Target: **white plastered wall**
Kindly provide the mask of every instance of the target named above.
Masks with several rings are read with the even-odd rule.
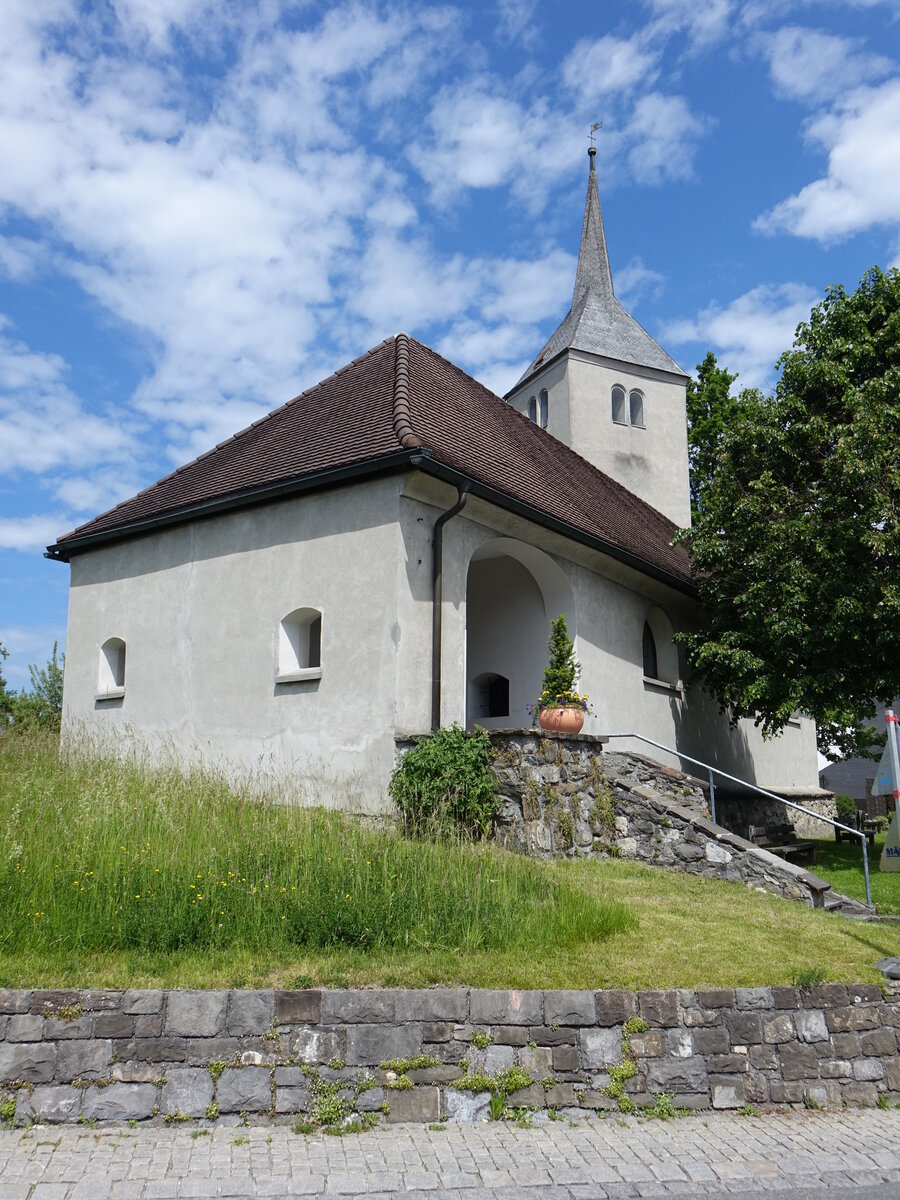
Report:
[[[184,764],[203,762],[219,766],[289,800],[371,810],[385,807],[384,785],[393,765],[397,652],[400,639],[397,564],[401,545],[397,520],[399,479],[388,478],[194,522],[73,557],[67,641],[64,723],[67,738],[173,757]],[[314,607],[322,612],[322,678],[277,685],[275,675],[280,620],[298,607]],[[100,645],[111,636],[123,638],[127,648],[124,696],[111,700],[95,700]]]
[[[386,790],[394,759],[394,736],[427,731],[431,715],[431,544],[434,520],[456,500],[456,489],[414,473],[346,487],[180,526],[72,558],[64,715],[65,736],[176,758],[182,764],[206,762],[248,778],[286,799],[372,812],[389,808]],[[444,527],[442,722],[466,724],[467,584],[470,563],[480,550],[488,564],[501,552],[535,577],[545,602],[546,625],[571,600],[577,654],[584,666],[581,685],[596,705],[584,732],[639,732],[767,787],[816,787],[817,773],[813,726],[808,720],[768,744],[744,721],[735,735],[710,701],[644,683],[641,650],[643,622],[655,607],[662,610],[677,630],[697,618],[693,601],[610,558],[472,497],[463,512]],[[279,622],[298,607],[322,611],[322,679],[275,684]],[[100,647],[110,637],[122,637],[127,647],[124,697],[96,701]],[[538,692],[544,644],[523,646],[522,656]],[[521,708],[526,683],[518,683],[516,705]],[[631,748],[665,759],[637,743]]]
[[[528,551],[541,550],[565,577],[574,601],[577,656],[583,665],[580,688],[589,694],[595,710],[586,720],[585,733],[639,733],[764,787],[817,789],[818,776],[814,723],[805,718],[767,742],[749,720],[732,729],[714,702],[700,692],[646,682],[643,675],[642,644],[643,622],[661,610],[675,630],[687,628],[697,620],[697,607],[689,597],[603,555],[478,500],[470,499],[462,514],[449,522],[444,529],[443,677],[442,722],[465,724],[467,703],[467,582],[469,567],[481,548],[488,547],[496,554],[498,537],[519,541]],[[405,489],[408,504],[426,528],[455,501],[455,489],[414,476]],[[676,767],[679,761],[635,740],[610,743],[610,748],[628,748]],[[558,598],[548,599],[546,624],[557,612]],[[516,725],[518,721],[511,711],[510,721],[485,721],[488,726]],[[473,664],[475,675],[485,666],[481,662]],[[657,646],[661,662],[667,648]],[[531,646],[522,653],[533,658]],[[426,606],[430,632],[430,606]]]

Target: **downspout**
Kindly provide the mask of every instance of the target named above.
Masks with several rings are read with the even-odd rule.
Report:
[[[438,517],[434,524],[433,537],[433,611],[432,634],[432,711],[431,726],[433,730],[439,729],[441,725],[441,695],[442,675],[441,660],[442,638],[442,577],[443,555],[443,526],[463,509],[467,501],[470,484],[466,483],[458,486],[458,499],[454,505]]]

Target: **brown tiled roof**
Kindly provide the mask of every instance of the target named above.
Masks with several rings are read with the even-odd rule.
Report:
[[[51,552],[63,558],[96,542],[98,535],[129,537],[163,520],[186,519],[215,505],[249,503],[282,485],[298,484],[350,468],[382,470],[408,464],[411,455],[423,455],[420,468],[441,473],[442,468],[466,477],[487,498],[525,510],[557,528],[568,530],[685,585],[691,580],[685,548],[671,545],[677,526],[518,412],[435,351],[400,333],[225,442],[115,508],[61,537]]]

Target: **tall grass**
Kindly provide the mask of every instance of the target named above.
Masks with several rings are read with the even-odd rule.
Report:
[[[488,846],[407,840],[388,832],[368,830],[353,819],[331,812],[277,806],[234,793],[222,779],[200,772],[191,775],[98,757],[58,759],[55,742],[44,734],[0,737],[0,952],[42,949],[69,952],[132,950],[158,952],[231,947],[271,952],[342,946],[378,950],[516,948],[531,953],[548,946],[573,948],[630,928],[633,922],[624,908],[550,875],[538,865]]]

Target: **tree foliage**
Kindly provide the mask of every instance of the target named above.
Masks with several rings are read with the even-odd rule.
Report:
[[[731,386],[738,376],[718,366],[715,355],[711,351],[697,368],[697,380],[689,379],[687,385],[687,416],[689,432],[690,493],[691,497],[692,520],[696,521],[702,495],[713,476],[726,433],[734,417],[739,400],[730,393]]]
[[[799,709],[817,720],[820,749],[835,745],[845,754],[866,753],[872,732],[858,728],[879,699],[889,701],[900,689],[900,272],[871,269],[853,295],[836,285],[798,328],[794,345],[778,362],[783,371],[772,396],[744,390],[732,408],[700,492],[688,545],[708,619],[703,629],[683,637],[698,677],[734,717],[751,717],[772,735]]]
[[[52,654],[45,666],[29,665],[31,687],[17,692],[8,690],[7,683],[0,672],[0,723],[17,728],[23,728],[36,725],[58,729],[61,718],[65,656],[60,660],[58,653],[58,643],[54,642]],[[8,654],[8,650],[0,644],[0,666]]]

